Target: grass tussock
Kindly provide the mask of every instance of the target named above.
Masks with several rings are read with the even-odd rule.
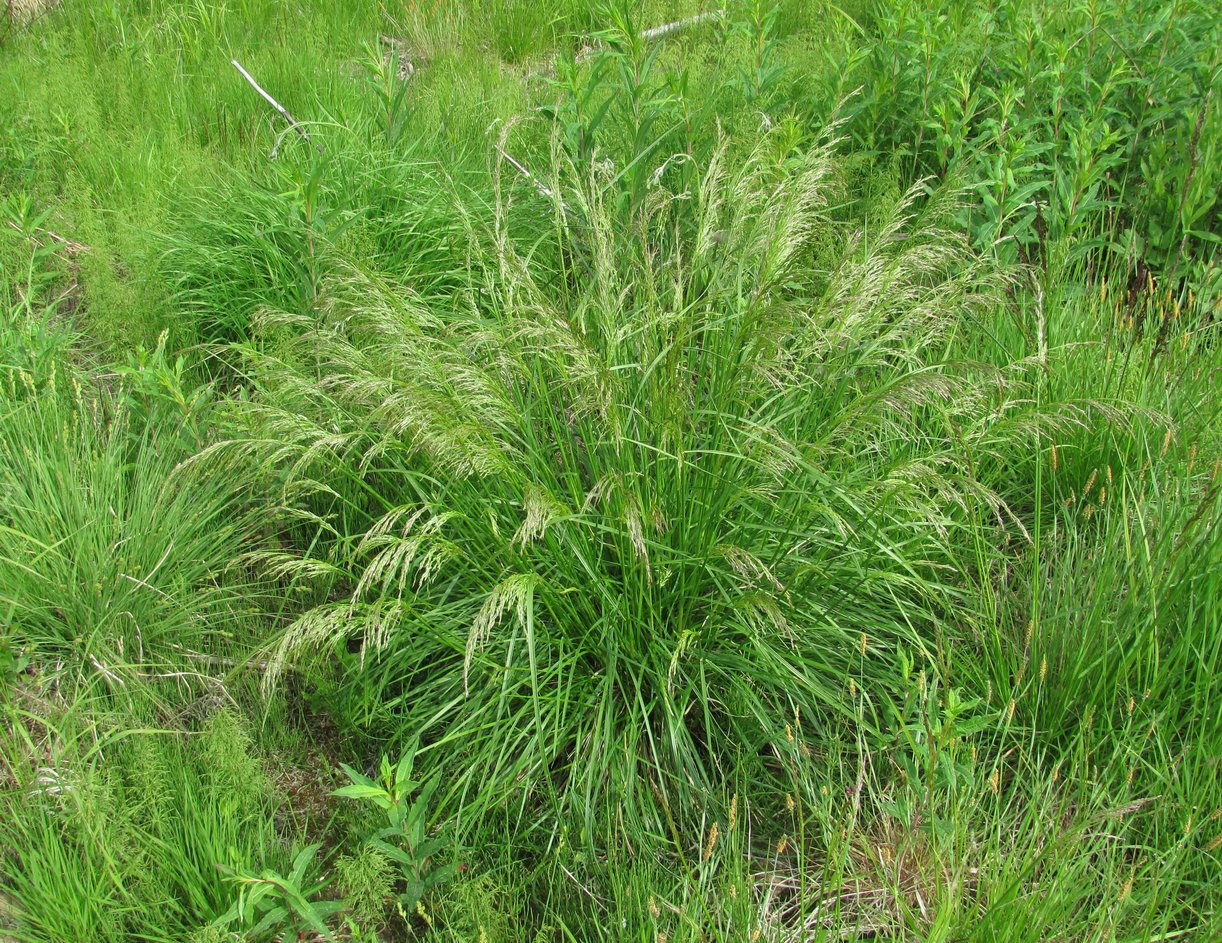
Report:
[[[653,794],[632,796],[634,782],[649,782],[672,811],[707,792],[734,757],[758,755],[767,730],[796,711],[815,717],[847,712],[842,687],[862,634],[884,655],[943,604],[943,577],[955,567],[941,548],[945,534],[997,500],[969,475],[967,457],[950,424],[984,426],[1001,405],[991,371],[928,361],[957,320],[989,302],[994,289],[951,235],[928,225],[909,239],[909,203],[870,244],[850,236],[830,271],[803,272],[831,169],[830,147],[788,155],[769,136],[741,169],[731,171],[720,154],[688,194],[657,194],[636,220],[637,239],[613,241],[614,224],[603,185],[566,169],[551,183],[563,268],[538,279],[513,242],[506,201],[488,230],[470,233],[474,291],[443,321],[410,293],[356,277],[337,284],[319,327],[279,313],[265,316],[267,333],[293,339],[254,356],[250,374],[266,395],[253,407],[254,436],[239,443],[291,472],[284,487],[315,515],[319,495],[332,507],[319,525],[321,555],[272,561],[285,575],[325,573],[344,599],[308,610],[288,629],[276,652],[273,672],[308,649],[354,657],[386,687],[380,703],[455,757],[454,786],[469,792],[491,780],[559,794],[561,813],[575,805],[592,828],[612,788],[661,835],[665,826]],[[953,392],[960,408],[942,427],[916,427],[912,416]],[[361,515],[364,532],[335,541],[340,516]],[[405,676],[424,663],[429,677]]]

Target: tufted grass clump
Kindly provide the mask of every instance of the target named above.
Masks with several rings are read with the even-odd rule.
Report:
[[[503,801],[533,811],[544,796],[550,823],[576,814],[591,839],[613,816],[665,835],[667,816],[690,815],[732,762],[767,778],[766,733],[796,715],[822,725],[847,714],[844,686],[863,637],[870,639],[865,684],[880,683],[888,653],[956,602],[944,583],[958,565],[946,552],[947,533],[1001,509],[970,473],[970,436],[983,436],[1004,398],[992,372],[941,360],[950,331],[994,296],[996,285],[938,220],[954,200],[909,194],[881,231],[848,236],[828,271],[808,266],[835,167],[830,145],[797,150],[770,133],[740,169],[715,156],[689,190],[669,193],[662,181],[626,225],[599,167],[556,163],[552,230],[532,244],[514,229],[513,194],[502,184],[492,226],[470,230],[471,286],[463,305],[445,311],[358,273],[334,285],[318,323],[283,312],[263,316],[264,351],[246,350],[258,395],[242,446],[279,470],[290,519],[315,528],[308,554],[269,554],[274,573],[312,585],[323,598],[288,628],[274,652],[271,678],[289,666],[313,665],[346,677],[344,714],[357,724],[420,731],[457,804]]]
[[[72,684],[100,678],[117,690],[133,676],[177,662],[179,651],[222,650],[249,607],[249,583],[230,570],[256,525],[238,483],[208,477],[187,462],[209,425],[209,393],[185,387],[182,362],[171,363],[162,348],[134,355],[129,365],[101,378],[71,359],[73,348],[63,331],[51,331],[59,357],[43,357],[25,332],[33,314],[14,308],[0,325],[0,585],[0,611],[5,615],[3,636],[22,648],[29,648]]]

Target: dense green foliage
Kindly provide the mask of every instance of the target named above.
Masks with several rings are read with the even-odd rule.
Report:
[[[0,798],[0,939],[23,941],[517,940],[1202,940],[1222,937],[1222,455],[1219,243],[1222,239],[1222,26],[1209,0],[736,2],[730,3],[459,0],[65,3],[0,12]],[[300,124],[290,124],[229,63],[236,59]]]

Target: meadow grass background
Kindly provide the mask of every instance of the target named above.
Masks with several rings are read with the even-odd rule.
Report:
[[[1222,936],[1222,563],[1218,317],[1222,296],[1222,25],[1208,0],[773,3],[415,2],[65,2],[39,12],[4,8],[0,39],[0,936],[20,941],[437,940],[1211,940]],[[299,135],[240,77],[234,58],[295,116]]]

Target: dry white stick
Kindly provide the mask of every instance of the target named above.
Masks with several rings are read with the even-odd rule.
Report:
[[[649,41],[665,37],[670,34],[718,17],[722,15],[722,11],[718,10],[697,14],[690,17],[644,30],[641,34],[642,38]]]
[[[496,147],[499,154],[529,180],[541,194],[550,199],[554,196],[553,191],[543,183],[536,177],[523,165],[506,152],[498,143]]]
[[[305,130],[281,104],[257,83],[247,70],[235,58],[230,62],[254,89],[269,103],[273,106],[282,117],[288,122],[290,126],[308,142],[313,143],[309,135]]]
[[[86,252],[90,251],[90,246],[68,239],[53,231],[40,227],[34,227],[33,232],[45,236],[62,245],[70,252]],[[10,220],[8,224],[10,228],[18,232],[23,232],[22,228],[16,221]]]
[[[723,15],[723,11],[715,10],[702,13],[647,29],[642,31],[640,35],[643,40],[650,42],[667,37],[672,34],[717,18]],[[595,53],[597,46],[590,46],[580,51],[576,57],[577,62],[584,62]]]

